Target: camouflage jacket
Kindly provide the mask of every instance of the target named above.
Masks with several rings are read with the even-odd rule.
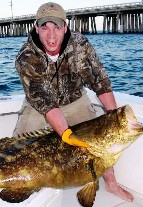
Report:
[[[89,88],[96,92],[97,96],[98,96],[106,92],[112,91],[109,79],[105,70],[102,64],[99,60],[93,48],[87,38],[79,33],[73,33],[68,30],[65,36],[57,62],[55,63],[47,56],[44,50],[37,34],[34,28],[30,32],[27,42],[23,45],[16,58],[16,68],[20,77],[21,81],[23,85],[27,100],[39,113],[44,114],[53,108],[68,104],[76,100],[81,97],[82,93],[81,92],[84,86]]]

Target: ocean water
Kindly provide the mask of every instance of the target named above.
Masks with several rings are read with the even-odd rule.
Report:
[[[26,39],[25,37],[12,37],[8,38],[0,38],[0,98],[1,100],[3,96],[10,96],[22,94],[24,93],[22,85],[21,85],[19,77],[15,68],[15,58],[19,50]]]
[[[143,34],[99,34],[95,35],[86,35],[93,45],[101,61],[104,65],[107,71],[111,81],[113,90],[119,92],[130,94],[143,97]],[[23,94],[23,88],[21,84],[17,73],[15,69],[15,58],[19,50],[25,41],[26,41],[27,37],[13,37],[9,38],[0,38],[0,99],[6,96],[11,96],[16,95]]]

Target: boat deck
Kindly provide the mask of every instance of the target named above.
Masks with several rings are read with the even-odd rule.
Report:
[[[126,202],[118,197],[106,191],[104,183],[103,178],[100,179],[100,186],[96,196],[95,202],[93,207],[139,207],[143,206],[143,158],[143,139],[142,135],[137,141],[132,144],[129,148],[124,151],[121,157],[114,167],[116,179],[120,185],[129,191],[133,194],[135,199],[133,203]],[[83,187],[76,187],[63,190],[59,190],[48,188],[44,188],[39,191],[34,193],[26,200],[18,204],[13,204],[0,200],[0,207],[53,207],[81,207],[77,200],[76,193]],[[6,99],[5,96],[0,102],[0,138],[11,137],[14,128],[17,120],[18,115],[22,102],[24,98],[24,95],[21,95]],[[143,124],[143,98],[119,93],[115,93],[115,96],[118,106],[129,104],[133,109],[138,120]],[[88,91],[89,97],[94,104],[95,101],[94,94],[90,91]]]

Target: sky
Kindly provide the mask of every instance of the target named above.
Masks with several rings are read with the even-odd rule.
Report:
[[[0,18],[5,18],[10,17],[13,15],[14,17],[19,16],[31,14],[36,14],[37,10],[41,4],[48,2],[48,0],[5,0],[0,0]],[[142,2],[142,0],[49,0],[50,1],[55,2],[61,5],[65,10],[79,8],[92,7],[117,4],[127,3],[138,2]],[[98,23],[97,25],[97,30],[98,28]]]

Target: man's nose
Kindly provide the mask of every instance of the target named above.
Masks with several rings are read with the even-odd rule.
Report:
[[[50,29],[48,32],[48,34],[50,38],[54,38],[55,37],[55,33],[54,29]]]

